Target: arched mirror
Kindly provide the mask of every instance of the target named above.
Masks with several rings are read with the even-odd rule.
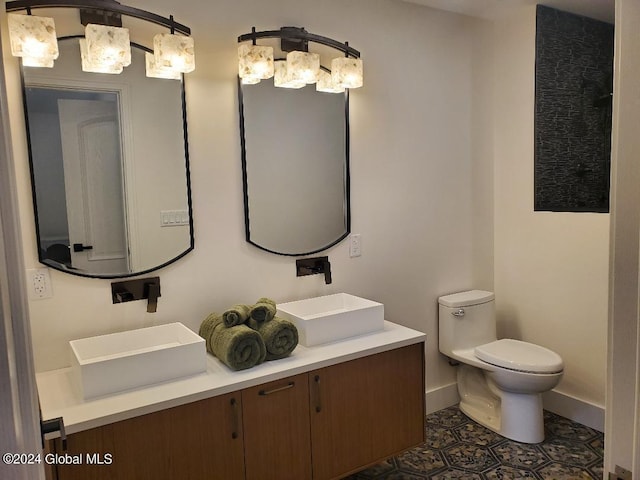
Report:
[[[238,36],[238,80],[246,236],[248,242],[268,252],[293,256],[315,253],[331,247],[346,237],[350,231],[349,121],[349,89],[362,87],[363,81],[362,61],[359,52],[345,43],[311,33],[300,27],[282,27],[278,30],[256,31],[255,26],[251,32]]]
[[[50,267],[73,274],[101,278],[124,277],[148,272],[169,264],[192,250],[194,245],[191,207],[184,86],[181,80],[150,78],[145,75],[145,48],[132,44],[132,63],[119,75],[86,73],[81,70],[78,38],[59,39],[60,55],[53,68],[23,68],[23,82],[39,260]]]
[[[350,228],[348,136],[348,92],[341,94],[317,92],[313,84],[296,90],[276,88],[270,78],[254,85],[243,85],[239,81],[246,234],[247,241],[267,251],[284,255],[305,255],[329,248],[347,236]]]

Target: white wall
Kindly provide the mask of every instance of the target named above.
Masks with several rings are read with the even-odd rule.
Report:
[[[493,96],[495,109],[494,137],[495,159],[495,285],[499,335],[522,339],[545,346],[559,353],[565,362],[565,373],[557,391],[600,407],[604,407],[605,387],[608,289],[609,214],[533,212],[533,187],[535,35],[535,6],[522,8],[514,15],[496,22],[494,31],[495,79]]]
[[[235,302],[251,302],[265,294],[280,302],[322,294],[345,291],[384,302],[387,319],[428,333],[427,388],[453,383],[455,374],[437,352],[437,296],[474,287],[478,278],[484,279],[483,288],[491,288],[491,262],[473,260],[493,256],[482,218],[492,219],[492,212],[473,199],[492,204],[484,188],[475,188],[474,174],[486,179],[486,171],[477,172],[471,163],[472,79],[474,39],[471,19],[400,2],[381,0],[280,0],[267,2],[222,0],[213,4],[194,0],[181,1],[136,1],[134,6],[174,17],[192,28],[196,44],[197,70],[186,79],[196,249],[177,263],[160,271],[162,291],[157,314],[146,314],[144,302],[111,305],[109,281],[79,278],[52,271],[54,298],[30,303],[37,371],[67,366],[67,340],[75,338],[179,320],[195,330],[210,311],[221,310]],[[290,25],[304,26],[310,32],[345,40],[362,52],[365,65],[365,87],[351,92],[352,232],[362,234],[362,257],[349,259],[346,241],[329,250],[334,284],[326,286],[321,275],[295,278],[295,259],[265,253],[245,243],[236,90],[236,36],[249,31],[254,24],[258,30]],[[21,213],[27,267],[37,266],[17,62],[7,59]],[[474,232],[482,226],[484,240],[474,246]]]

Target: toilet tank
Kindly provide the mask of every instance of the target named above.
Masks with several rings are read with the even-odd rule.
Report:
[[[468,349],[496,340],[495,301],[493,292],[478,290],[472,290],[439,297],[439,352],[449,356],[453,350]]]

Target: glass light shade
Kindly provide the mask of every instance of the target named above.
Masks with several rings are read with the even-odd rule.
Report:
[[[275,62],[274,87],[289,88],[298,89],[304,87],[306,83],[292,79],[290,74],[288,70],[287,62],[281,61]]]
[[[319,76],[318,80],[316,84],[316,90],[320,92],[333,93],[343,93],[346,88],[338,86],[333,83],[331,74],[327,71],[321,70]]]
[[[41,58],[22,56],[22,65],[26,67],[40,67],[53,68],[54,64],[54,59],[49,57]]]
[[[27,63],[31,66],[43,66],[52,67],[54,59],[58,58],[59,54],[54,22],[53,18],[9,13],[7,16],[10,38],[10,42],[12,55],[19,57],[28,58]]]
[[[317,82],[320,70],[320,58],[319,54],[306,52],[292,51],[287,54],[287,67],[289,74],[294,81],[302,82],[306,84],[312,84]]]
[[[347,88],[360,88],[363,84],[363,65],[362,60],[358,58],[343,57],[339,57],[332,60],[331,64],[332,78],[334,85],[341,86]]]
[[[257,84],[261,82],[261,80],[260,78],[252,77],[244,77],[246,78],[241,78],[241,83],[244,85],[252,85]]]
[[[86,39],[80,38],[79,41],[81,56],[82,69],[84,72],[97,73],[120,74],[123,69],[123,65],[118,63],[116,64],[106,64],[93,61],[89,54]]]
[[[118,65],[123,66],[128,66],[131,62],[131,52],[129,36],[129,30],[125,28],[115,27],[93,24],[87,24],[85,30],[86,45],[88,61],[93,65],[114,66]]]
[[[167,79],[180,80],[181,78],[181,73],[173,70],[167,69],[163,69],[158,67],[155,61],[155,56],[151,53],[145,51],[145,59],[146,75],[147,77]]]
[[[183,73],[187,73],[195,70],[194,39],[191,37],[167,33],[168,34],[159,34],[155,35],[153,40],[155,61],[157,66],[162,69],[169,69]]]
[[[238,48],[238,68],[240,78],[245,79],[254,78],[258,80],[263,79],[268,79],[274,76],[274,56],[272,47],[242,44]]]

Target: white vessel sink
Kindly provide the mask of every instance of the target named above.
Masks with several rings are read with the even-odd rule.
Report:
[[[277,305],[278,315],[291,321],[295,324],[298,330],[300,343],[305,346],[311,346],[382,330],[384,325],[384,305],[380,303],[343,293],[336,294],[285,303]]]
[[[168,324],[70,341],[72,367],[82,394],[85,399],[109,394],[125,390],[196,374],[206,371],[206,353],[205,340],[179,322]]]

